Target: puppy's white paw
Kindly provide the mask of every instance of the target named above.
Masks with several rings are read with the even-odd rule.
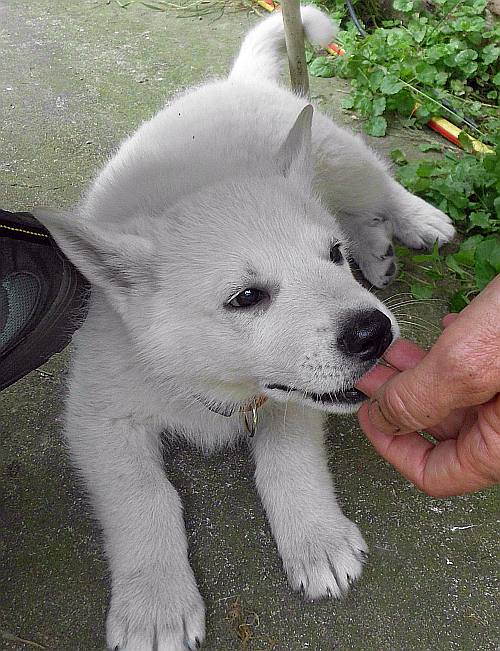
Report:
[[[343,516],[332,528],[319,530],[315,527],[305,530],[302,538],[291,539],[280,548],[283,564],[290,584],[293,589],[303,593],[305,598],[312,600],[328,597],[340,598],[346,594],[351,584],[360,576],[367,557],[367,546],[357,526]]]
[[[452,224],[451,220],[445,213],[429,204],[418,197],[413,196],[412,204],[408,209],[405,218],[398,221],[395,229],[395,233],[399,240],[408,247],[416,249],[424,248],[431,249],[437,240],[439,246],[440,246],[452,240],[455,235],[455,229]]]
[[[194,651],[201,648],[205,634],[205,610],[202,598],[196,586],[192,573],[181,576],[182,572],[172,575],[155,566],[146,568],[133,574],[114,580],[110,607],[106,623],[108,648],[114,651]]]
[[[388,286],[395,278],[397,271],[393,246],[391,242],[387,240],[385,249],[382,253],[377,253],[370,250],[362,255],[358,256],[358,265],[365,278],[377,288],[382,288]]]

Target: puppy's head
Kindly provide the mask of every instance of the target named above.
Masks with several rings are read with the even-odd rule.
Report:
[[[356,282],[347,261],[349,245],[334,218],[326,211],[312,190],[312,173],[310,169],[310,109],[302,112],[273,164],[202,190],[167,209],[162,219],[140,219],[140,232],[119,233],[106,231],[93,219],[72,221],[52,213],[37,213],[63,250],[92,283],[100,287],[129,330],[137,358],[156,387],[175,385],[181,390],[208,403],[240,403],[263,393],[277,400],[293,400],[328,411],[344,413],[355,409],[362,397],[352,386],[379,358],[398,332],[395,320],[381,302]]]

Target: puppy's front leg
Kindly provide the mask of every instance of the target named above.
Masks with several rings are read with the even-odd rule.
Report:
[[[274,407],[265,426],[255,435],[252,445],[256,466],[255,476],[257,487],[263,503],[291,586],[296,590],[303,591],[307,598],[315,599],[327,596],[340,597],[348,590],[349,586],[361,573],[367,550],[366,545],[356,525],[344,516],[336,500],[331,476],[328,469],[324,445],[322,415],[318,412],[289,404],[286,410],[280,406]]]
[[[127,418],[108,419],[85,416],[73,406],[69,410],[66,434],[74,461],[84,476],[103,530],[112,579],[112,595],[107,621],[107,642],[110,649],[122,651],[181,651],[198,648],[204,637],[204,606],[188,561],[187,544],[180,498],[164,474],[159,437],[150,427]]]

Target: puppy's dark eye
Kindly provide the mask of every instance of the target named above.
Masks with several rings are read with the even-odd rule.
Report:
[[[264,300],[269,298],[269,295],[265,291],[255,288],[247,288],[234,296],[228,301],[227,305],[237,308],[249,308],[254,306]]]
[[[330,250],[330,259],[332,262],[337,264],[342,262],[343,261],[343,257],[342,253],[340,249],[340,243],[338,242],[333,244],[332,243]]]

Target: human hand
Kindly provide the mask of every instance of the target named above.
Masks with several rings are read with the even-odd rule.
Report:
[[[384,357],[394,368],[378,366],[359,381],[357,387],[372,398],[358,412],[359,423],[377,451],[408,479],[428,494],[439,497],[476,491],[498,483],[500,476],[500,275],[458,315],[448,315],[444,320],[445,329],[428,354],[411,342],[400,340],[388,349]],[[416,432],[424,430],[439,441],[435,445]]]

